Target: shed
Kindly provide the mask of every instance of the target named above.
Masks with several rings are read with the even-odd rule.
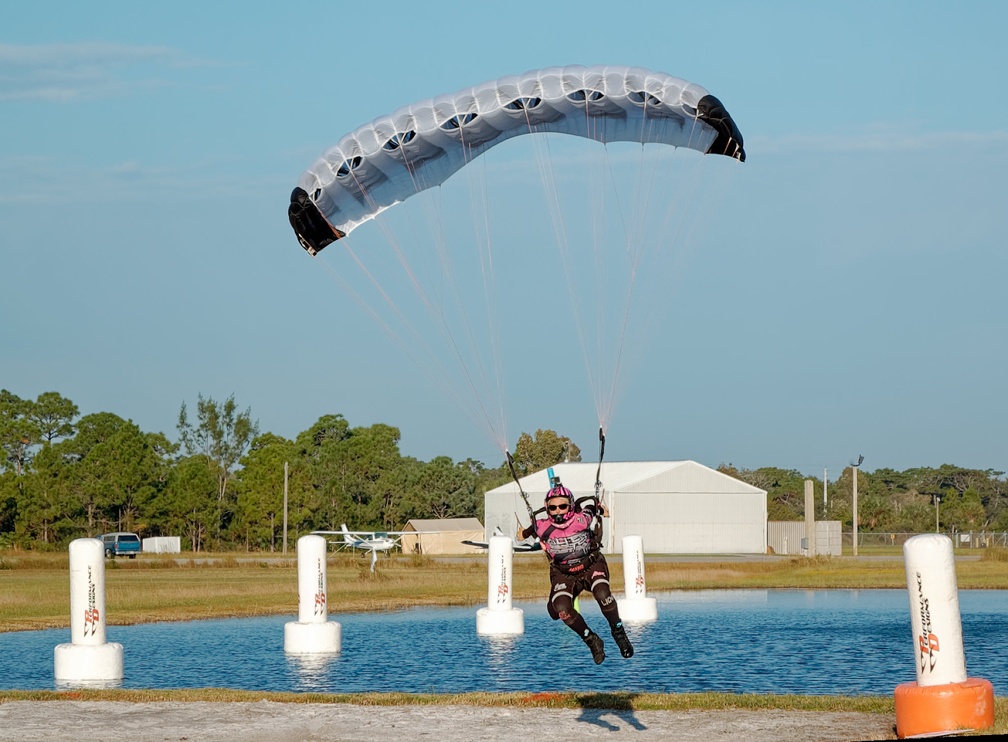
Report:
[[[603,550],[609,553],[621,552],[623,536],[641,535],[646,553],[670,554],[765,554],[767,550],[767,511],[765,491],[693,461],[617,462],[603,464],[601,474],[603,498],[611,516],[603,519]],[[485,493],[485,519],[486,539],[498,527],[508,534],[515,533],[516,513],[524,524],[529,518],[515,482],[510,482]],[[551,468],[576,498],[594,494],[597,463],[560,463]],[[548,474],[544,470],[523,477],[520,482],[534,509],[542,507],[548,487]]]
[[[403,528],[404,534],[401,541],[403,552],[432,555],[447,554],[460,554],[483,553],[482,549],[463,544],[463,540],[483,541],[484,528],[477,518],[449,518],[447,519],[410,519]]]

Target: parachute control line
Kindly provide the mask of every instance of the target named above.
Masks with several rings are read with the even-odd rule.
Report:
[[[287,622],[284,627],[284,652],[292,654],[314,654],[337,653],[341,651],[341,625],[336,621],[328,621],[326,541],[321,535],[306,535],[299,538],[297,544],[298,586],[298,622]]]
[[[71,642],[57,645],[54,652],[54,675],[57,684],[74,685],[118,685],[124,677],[123,644],[106,641],[106,618],[104,545],[97,538],[78,538],[69,544]]]
[[[897,736],[901,738],[943,735],[958,732],[991,728],[994,723],[994,693],[992,684],[987,680],[968,677],[966,671],[952,541],[943,534],[921,534],[908,539],[903,547],[910,606],[917,681],[899,684],[894,692]]]
[[[573,135],[603,143],[624,142],[666,144],[746,161],[742,135],[723,104],[703,87],[669,75],[636,66],[570,66],[545,68],[498,79],[404,107],[346,134],[302,175],[290,198],[289,219],[300,243],[312,256],[386,209],[426,189],[437,186],[488,149],[515,136],[533,133],[555,133]]]

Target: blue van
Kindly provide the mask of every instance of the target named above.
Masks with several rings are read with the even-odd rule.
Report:
[[[126,532],[117,532],[100,535],[98,538],[103,542],[104,551],[106,558],[113,558],[117,556],[127,556],[131,559],[135,558],[141,551],[141,541],[137,534]]]

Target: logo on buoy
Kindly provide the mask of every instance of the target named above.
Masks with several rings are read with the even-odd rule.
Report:
[[[932,632],[929,604],[928,600],[923,594],[921,574],[918,570],[916,574],[920,609],[920,616],[922,633],[918,635],[918,644],[920,667],[921,672],[934,670],[937,660],[936,654],[939,650],[939,641],[937,635]]]
[[[92,566],[88,565],[87,573],[88,581],[88,605],[85,610],[84,627],[84,636],[92,636],[96,633],[100,614],[96,607],[96,587],[93,580],[92,573]]]
[[[314,598],[314,615],[321,615],[325,612],[326,606],[326,597],[321,558],[317,562],[317,591]]]
[[[501,561],[501,568],[500,579],[497,590],[497,604],[505,602],[509,591],[507,581],[507,567],[506,560],[502,558]]]

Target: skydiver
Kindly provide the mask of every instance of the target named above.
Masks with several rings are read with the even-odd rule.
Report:
[[[592,525],[597,514],[608,515],[607,508],[592,497],[581,507],[574,502],[570,491],[555,478],[545,500],[546,518],[536,518],[530,526],[518,529],[517,538],[522,541],[534,533],[539,539],[544,551],[550,559],[551,590],[547,605],[550,618],[561,620],[581,637],[590,650],[596,664],[602,663],[605,657],[603,639],[589,628],[582,615],[575,609],[574,600],[584,591],[591,592],[610,626],[611,632],[624,658],[632,657],[634,650],[620,619],[617,603],[610,590],[608,565],[600,549],[599,537]]]

